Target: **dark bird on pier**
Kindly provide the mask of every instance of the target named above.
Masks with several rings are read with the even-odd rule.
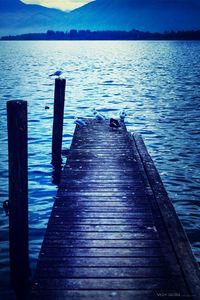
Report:
[[[5,200],[3,203],[3,208],[7,217],[9,214],[9,200]]]
[[[111,130],[116,129],[117,129],[121,127],[121,126],[118,120],[113,118],[110,118],[110,123],[109,126],[113,129]]]

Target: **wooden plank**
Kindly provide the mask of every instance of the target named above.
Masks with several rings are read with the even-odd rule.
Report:
[[[40,260],[39,261],[38,266],[50,266],[48,265],[55,266],[61,266],[66,265],[70,267],[130,267],[128,266],[137,267],[144,267],[153,266],[157,267],[161,266],[165,267],[165,262],[162,257],[128,257],[129,258],[123,257],[99,257],[98,259],[95,257],[61,257],[63,256],[57,257],[52,257],[40,256]]]
[[[82,218],[86,217],[87,218],[112,218],[112,219],[116,218],[121,219],[119,218],[124,218],[129,219],[136,218],[151,219],[152,217],[153,216],[149,213],[141,212],[117,212],[119,211],[113,212],[99,212],[87,211],[84,211],[80,212],[74,212],[74,214],[76,217],[80,217]],[[55,216],[61,215],[60,216],[64,215],[65,217],[69,217],[71,216],[70,211],[55,210],[52,214],[52,218],[55,214]]]
[[[146,195],[147,190],[144,190],[142,191],[139,189],[132,191],[122,191],[124,192],[118,191],[113,191],[112,189],[111,193],[109,190],[105,191],[106,190],[90,191],[84,191],[79,190],[79,191],[76,190],[72,191],[65,189],[59,189],[57,195],[59,197],[65,197],[69,196],[74,197],[83,197],[87,196],[100,197],[98,196],[103,197],[103,196],[108,198],[111,197],[125,197],[129,198],[135,195],[135,197],[145,197]]]
[[[70,180],[71,179],[66,177],[66,182],[62,180],[61,183],[64,184],[64,183],[69,185],[78,186],[78,185],[83,186],[87,183],[89,187],[94,187],[95,185],[94,179],[95,180],[97,180],[98,184],[101,186],[106,188],[107,186],[111,188],[112,187],[114,187],[114,185],[119,185],[119,188],[124,189],[122,188],[126,189],[129,185],[133,189],[139,190],[143,181],[136,180],[128,183],[123,183],[121,180],[123,178],[123,174],[124,173],[120,174],[121,178],[119,181],[119,179],[116,180],[116,184],[113,182],[109,182],[104,179],[100,178],[100,181],[98,177],[94,176],[91,173],[91,176],[85,179],[85,182],[78,182],[78,180],[74,181],[74,182]],[[101,172],[103,173],[105,177],[106,174],[107,173],[99,168],[101,167],[97,166],[97,167],[93,165],[93,166],[90,168],[95,167],[98,169],[99,173],[100,176]],[[118,170],[114,169],[113,168],[113,173]],[[80,168],[82,168],[87,169],[83,166],[80,166]],[[70,178],[72,175],[73,174],[69,174]],[[90,170],[91,169],[88,169],[88,173]],[[137,173],[135,175],[137,178]],[[106,175],[108,176],[110,175],[108,174]],[[60,187],[62,188],[62,184]]]
[[[100,194],[96,195],[92,194],[86,195],[74,194],[73,192],[73,196],[68,195],[60,197],[59,196],[55,197],[56,202],[55,205],[59,202],[59,205],[67,203],[69,201],[73,202],[74,204],[77,203],[84,201],[85,202],[93,201],[98,203],[101,202],[106,202],[108,206],[109,204],[110,206],[109,202],[116,202],[119,204],[121,203],[122,206],[126,205],[128,206],[136,204],[140,204],[143,208],[145,203],[145,205],[149,204],[148,198],[144,192],[142,195],[137,195],[134,193],[130,196],[124,195],[120,197],[119,195],[113,196],[104,195]]]
[[[60,214],[52,213],[51,218],[51,222],[59,223],[62,224],[71,223],[74,221],[73,223],[80,224],[109,224],[107,225],[116,224],[142,224],[140,225],[147,224],[153,224],[154,222],[153,218],[148,216],[144,217],[144,215],[139,216],[137,215],[129,217],[127,216],[129,215],[123,215],[122,217],[118,216],[115,217],[113,213],[111,217],[102,215],[101,217],[96,216],[90,217],[85,215],[85,217],[81,216],[81,214],[78,215],[74,214],[75,215],[69,214]]]
[[[158,237],[157,233],[153,231],[145,232],[136,232],[138,233],[132,232],[86,232],[88,231],[82,232],[84,231],[77,232],[71,231],[73,232],[57,231],[46,232],[46,237],[49,238],[56,239],[60,238],[61,239],[82,239],[80,238],[87,240],[102,240],[100,239],[107,240],[121,240],[125,239],[126,240],[147,239],[158,239]]]
[[[134,218],[134,222],[132,218],[127,219],[125,218],[114,218],[116,219],[110,218],[71,218],[64,218],[66,217],[61,218],[58,214],[58,217],[52,218],[49,220],[49,224],[66,225],[74,224],[77,225],[132,225],[130,224],[143,228],[145,227],[143,226],[147,226],[151,227],[155,225],[153,218],[152,219],[148,219]]]
[[[63,199],[58,199],[56,204],[58,204],[53,207],[56,208],[61,208],[63,207],[71,209],[76,208],[78,209],[90,207],[91,208],[97,208],[102,207],[105,209],[115,208],[117,209],[121,208],[122,209],[126,208],[133,209],[146,209],[146,210],[150,209],[150,205],[146,200],[144,208],[144,199],[140,199],[137,204],[136,201],[131,200],[131,201],[125,200],[127,201],[109,201],[105,201],[105,199],[100,200],[102,199],[96,201],[96,199],[90,199],[87,201],[83,200],[85,199],[81,199],[75,200],[73,197],[73,200],[68,199],[64,200]]]
[[[105,290],[109,289],[116,290],[120,289],[121,290],[141,290],[139,289],[148,290],[154,290],[158,289],[176,291],[176,284],[172,280],[168,280],[156,278],[156,280],[153,278],[145,278],[135,279],[137,278],[132,279],[126,278],[119,279],[114,278],[110,279],[108,278],[104,279],[98,278],[99,279],[94,278],[90,279],[91,278],[83,279],[69,279],[67,280],[59,278],[60,279],[54,279],[50,278],[48,279],[44,279],[40,278],[33,284],[37,286],[37,289],[41,289],[41,290],[45,289],[52,290],[56,289],[61,290],[61,289],[70,290],[80,290],[78,289],[85,290]]]
[[[43,252],[42,250],[41,255],[47,257],[51,256],[54,257],[58,257],[62,256],[63,257],[71,257],[75,256],[82,257],[132,257],[158,257],[162,256],[162,253],[160,252],[160,248],[141,248],[139,249],[135,247],[129,248],[97,248],[86,248],[74,247],[73,249],[69,247],[43,247]]]
[[[71,267],[67,267],[63,266],[59,268],[51,266],[42,269],[39,273],[37,278],[46,278],[47,273],[49,278],[120,278],[168,278],[172,274],[164,267],[108,267]],[[177,273],[174,273],[174,276],[180,275],[180,270],[177,269]]]
[[[161,245],[159,240],[103,240],[105,239],[99,240],[91,240],[79,239],[79,241],[70,239],[66,240],[60,239],[52,239],[54,238],[49,239],[45,236],[43,244],[43,247],[53,247],[57,246],[61,247],[65,246],[74,248],[81,245],[81,247],[90,248],[97,247],[101,247],[105,248],[109,247],[118,248],[125,248],[123,247],[130,248],[134,247],[141,248],[161,248]]]
[[[106,233],[113,232],[136,232],[134,233],[141,232],[146,232],[157,231],[156,227],[154,226],[134,226],[133,224],[129,225],[82,225],[71,224],[63,225],[55,225],[55,223],[52,224],[50,223],[48,228],[52,230],[55,230],[56,232],[61,231],[67,232],[71,231],[76,232],[108,232]]]
[[[54,210],[59,213],[68,213],[66,212],[73,213],[84,212],[100,214],[107,213],[116,213],[122,215],[125,213],[130,214],[130,213],[134,214],[151,215],[149,212],[149,208],[144,207],[140,208],[134,207],[134,209],[131,208],[133,207],[109,207],[109,209],[105,208],[100,209],[100,207],[92,206],[83,206],[79,207],[75,206],[71,207],[63,206],[62,207],[58,206],[54,206]]]
[[[73,289],[74,290],[58,290],[51,290],[50,292],[47,290],[33,290],[32,296],[31,299],[44,300],[44,299],[53,300],[93,300],[111,299],[113,298],[117,300],[131,300],[135,299],[140,300],[150,300],[148,299],[154,300],[158,298],[157,295],[159,291],[136,290],[132,291],[117,290],[118,291],[108,290],[104,291],[100,290],[88,290],[90,291],[83,290],[79,290],[77,291]],[[175,294],[180,295],[180,294],[175,291],[172,291],[174,296]],[[166,294],[167,296],[167,292],[163,293],[160,292],[160,294]],[[168,298],[164,295],[164,299]],[[181,298],[181,300],[186,300],[182,298]]]

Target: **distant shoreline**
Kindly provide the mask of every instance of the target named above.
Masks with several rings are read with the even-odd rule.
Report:
[[[137,30],[125,31],[103,31],[77,30],[73,29],[67,32],[61,31],[57,31],[49,30],[45,33],[29,33],[25,34],[15,35],[2,36],[0,39],[2,41],[53,41],[107,41],[139,41],[151,41],[158,40],[156,41],[185,40],[200,40],[200,30],[182,31],[167,31],[163,33],[142,32]]]
[[[185,42],[189,41],[194,42],[200,42],[200,39],[162,39],[147,39],[133,40],[135,39],[129,40],[131,39],[127,40],[123,39],[123,40],[116,39],[114,40],[110,39],[104,40],[90,40],[86,39],[76,40],[55,40],[57,39],[52,40],[26,39],[1,39],[0,37],[0,42],[32,42],[30,41],[38,42],[132,42],[154,42],[173,42],[180,41]]]

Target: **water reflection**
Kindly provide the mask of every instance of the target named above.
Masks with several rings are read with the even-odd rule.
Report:
[[[59,163],[55,164],[52,164],[52,184],[56,185],[57,186],[59,185],[61,177],[62,169],[62,163],[58,164]]]

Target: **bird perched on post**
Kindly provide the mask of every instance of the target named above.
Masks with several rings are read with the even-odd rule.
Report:
[[[58,70],[56,71],[48,76],[51,76],[49,77],[54,76],[60,78],[60,76],[64,73],[60,70]]]
[[[85,121],[77,117],[74,117],[75,121],[73,122],[80,127],[86,126],[87,125]]]
[[[123,123],[124,121],[124,120],[127,115],[124,109],[120,112],[120,116],[119,114],[120,118],[120,119]]]
[[[95,117],[95,119],[101,121],[106,119],[104,115],[100,113],[95,109],[93,109],[93,114]]]
[[[110,118],[110,124],[109,125],[112,129],[113,131],[114,128],[117,129],[120,127],[121,127],[121,126],[118,120],[113,118]]]

